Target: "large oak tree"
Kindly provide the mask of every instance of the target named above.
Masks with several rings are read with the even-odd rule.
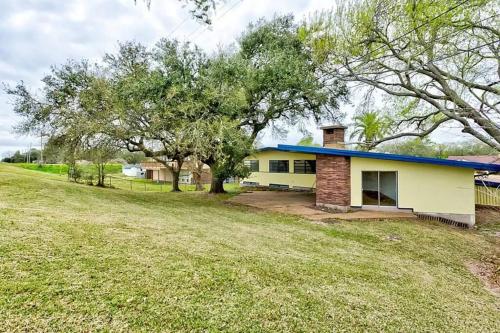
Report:
[[[387,104],[387,110],[396,104],[396,109],[388,111],[393,122],[390,134],[369,143],[372,147],[384,141],[406,136],[425,137],[437,129],[447,126],[455,126],[500,151],[500,36],[499,23],[500,7],[495,0],[419,0],[358,0],[341,5],[336,10],[319,15],[301,29],[301,35],[312,47],[325,77],[340,79],[370,88],[369,94],[374,90],[391,97],[393,104]]]

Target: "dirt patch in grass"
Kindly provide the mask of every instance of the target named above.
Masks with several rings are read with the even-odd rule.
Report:
[[[484,258],[480,261],[475,261],[467,263],[467,267],[473,275],[479,278],[484,285],[487,290],[488,290],[496,296],[500,298],[500,258],[497,256],[493,256],[491,257]]]
[[[486,206],[478,206],[480,205],[476,206],[476,223],[479,225],[499,224],[500,222],[500,207]]]
[[[476,206],[476,226],[477,230],[488,235],[500,238],[500,207],[484,206]]]

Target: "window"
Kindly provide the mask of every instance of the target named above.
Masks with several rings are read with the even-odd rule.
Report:
[[[250,172],[259,172],[259,160],[245,160],[244,163],[245,166],[249,168]]]
[[[294,173],[301,174],[315,174],[316,172],[316,160],[294,160]]]
[[[269,163],[269,172],[278,173],[288,173],[289,171],[289,161],[287,160],[270,160]]]
[[[397,206],[397,176],[396,172],[363,171],[362,174],[362,205],[387,206]]]

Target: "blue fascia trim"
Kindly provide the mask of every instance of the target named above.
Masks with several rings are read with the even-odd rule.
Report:
[[[435,158],[411,156],[412,155],[403,155],[383,153],[366,152],[360,151],[339,149],[318,147],[287,145],[280,145],[277,146],[277,150],[284,151],[305,153],[330,155],[352,157],[367,158],[385,160],[390,160],[408,162],[429,164],[468,168],[478,170],[483,170],[487,171],[500,172],[500,165],[496,164],[492,164],[472,162],[460,161]]]
[[[489,187],[498,188],[500,187],[500,182],[490,181],[475,180],[475,185],[485,186]]]

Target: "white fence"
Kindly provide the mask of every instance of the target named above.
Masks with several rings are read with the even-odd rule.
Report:
[[[475,185],[475,200],[476,204],[481,205],[496,206],[500,206],[500,190],[499,188],[489,187],[479,185]]]

